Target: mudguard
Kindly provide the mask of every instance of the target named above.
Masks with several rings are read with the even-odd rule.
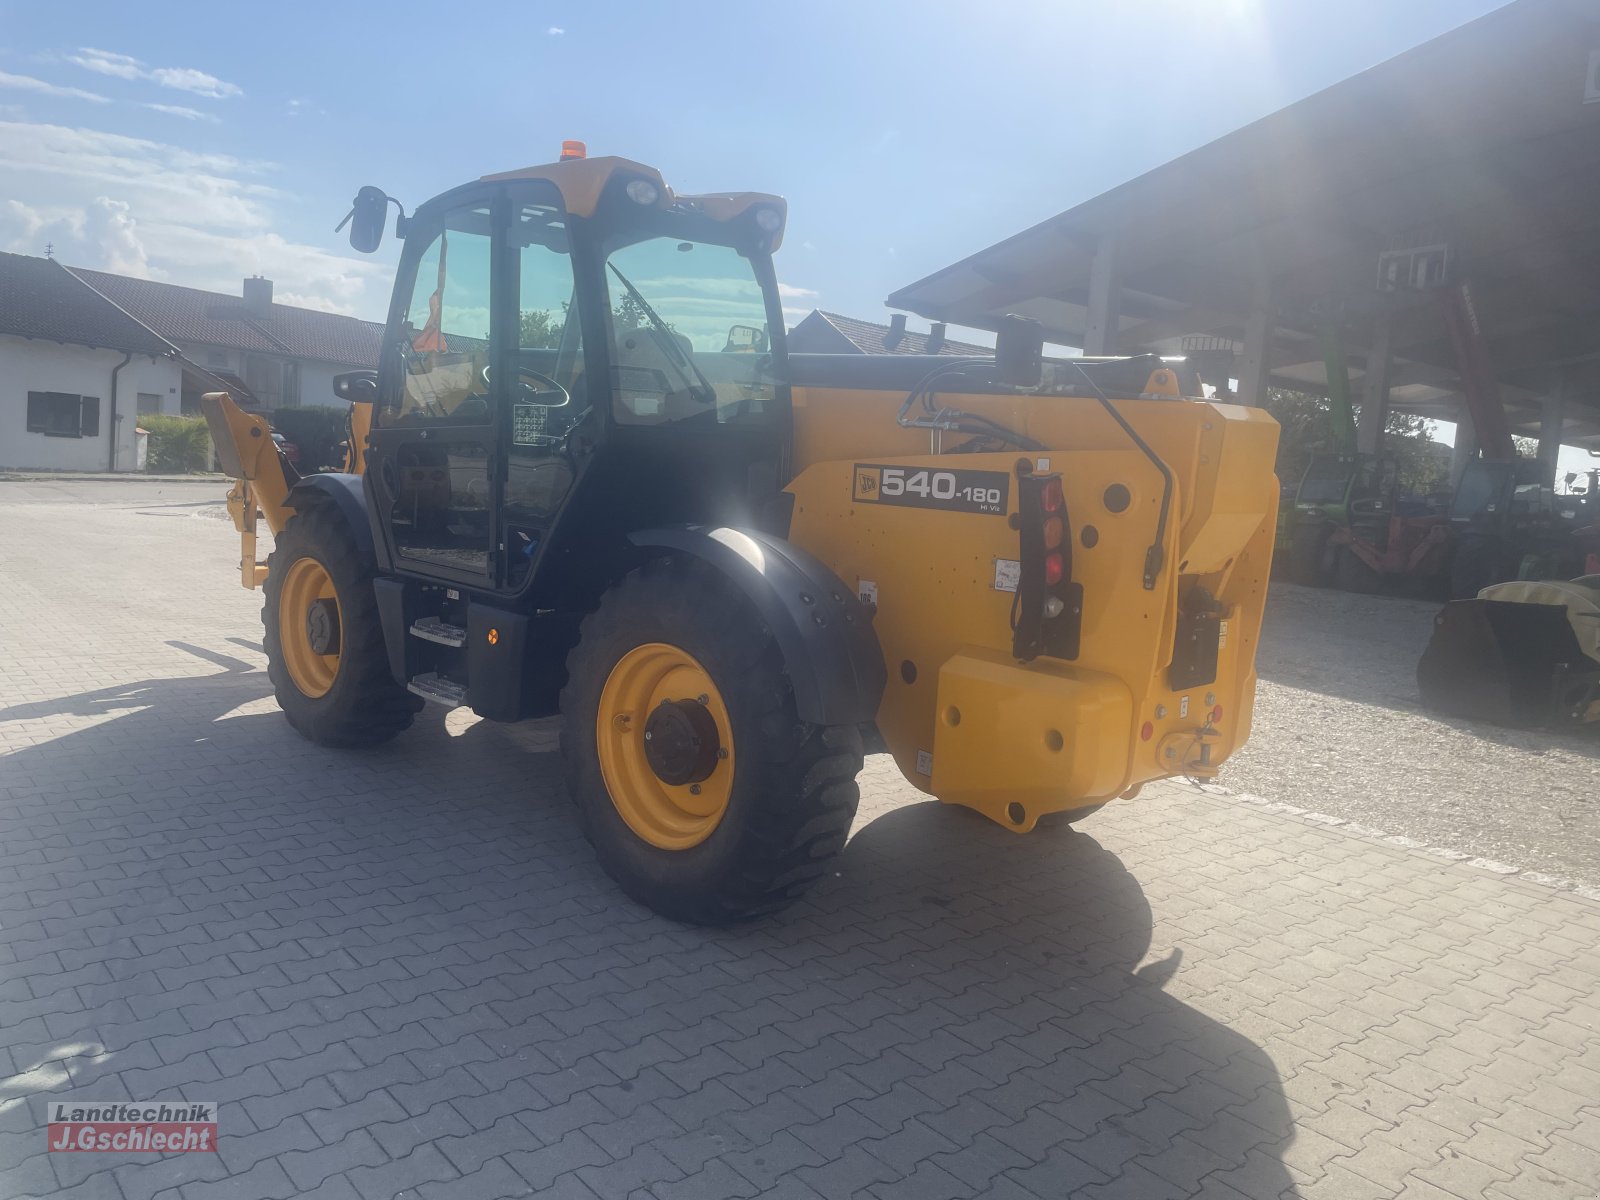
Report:
[[[373,535],[367,512],[367,506],[362,477],[355,474],[324,472],[301,477],[292,487],[287,498],[287,506],[296,508],[319,501],[322,496],[328,497],[348,523],[359,549],[368,562],[375,561]]]
[[[880,646],[871,625],[871,612],[824,562],[792,543],[763,531],[722,527],[680,527],[641,530],[628,535],[636,547],[692,554],[723,573],[751,600],[774,635],[783,654],[800,718],[810,723],[828,725],[859,725],[874,721],[886,683],[886,670]]]

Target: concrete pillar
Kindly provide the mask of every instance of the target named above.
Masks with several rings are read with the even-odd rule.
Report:
[[[1238,392],[1237,403],[1261,407],[1266,400],[1276,324],[1276,314],[1271,282],[1264,271],[1258,271],[1251,311],[1245,320],[1242,350],[1237,364]]]
[[[1467,404],[1463,399],[1460,405],[1457,419],[1455,440],[1450,463],[1450,482],[1452,489],[1459,484],[1462,473],[1469,462],[1476,458],[1478,447],[1477,433]]]
[[[1379,315],[1367,357],[1357,429],[1357,447],[1360,452],[1374,454],[1379,452],[1387,416],[1392,359],[1392,322],[1388,314]]]
[[[1538,452],[1542,480],[1547,484],[1553,485],[1559,469],[1558,462],[1564,423],[1565,398],[1567,389],[1565,375],[1557,377],[1553,390],[1542,399],[1539,433]]]
[[[1110,234],[1100,237],[1090,268],[1088,304],[1083,351],[1086,356],[1110,356],[1118,353],[1118,330],[1120,315],[1120,282],[1117,264],[1117,250],[1115,236]]]

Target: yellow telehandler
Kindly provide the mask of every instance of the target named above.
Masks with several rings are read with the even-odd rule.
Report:
[[[991,358],[789,355],[773,258],[785,228],[785,202],[764,194],[677,195],[651,167],[568,148],[559,162],[469,182],[395,219],[403,246],[378,369],[338,377],[351,414],[346,470],[300,477],[276,450],[265,422],[219,392],[204,399],[243,543],[242,582],[264,589],[265,648],[278,703],[297,731],[326,746],[373,745],[399,734],[427,700],[506,722],[561,713],[567,786],[602,865],[633,898],[675,919],[717,925],[772,911],[804,892],[845,842],[865,748],[886,748],[915,787],[1023,833],[1048,817],[1071,821],[1162,776],[1209,776],[1248,735],[1276,512],[1275,423],[1261,411],[1204,401],[1192,371],[1154,356],[1046,361],[1037,324],[1008,320]],[[368,186],[346,219],[357,250],[377,248],[395,200]],[[254,533],[264,517],[276,544],[258,565]]]

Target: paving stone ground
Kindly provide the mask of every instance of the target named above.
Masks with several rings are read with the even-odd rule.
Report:
[[[216,1198],[771,1197],[1072,1197],[1593,1198],[1600,1175],[1600,904],[1175,785],[1109,807],[1081,827],[1018,838],[970,814],[921,801],[882,759],[869,764],[862,815],[834,875],[783,917],[728,932],[680,928],[623,900],[594,864],[562,795],[552,723],[509,728],[431,712],[392,746],[373,752],[328,752],[297,739],[273,707],[259,649],[258,598],[236,587],[232,530],[194,507],[211,493],[188,486],[0,483],[0,1197]],[[190,1099],[221,1103],[220,1153],[168,1157],[44,1153],[43,1108],[48,1099]]]

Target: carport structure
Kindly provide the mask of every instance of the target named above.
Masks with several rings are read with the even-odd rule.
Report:
[[[934,319],[990,330],[1008,312],[1038,319],[1048,339],[1098,354],[1152,351],[1176,356],[1201,340],[1234,354],[1230,370],[1243,402],[1258,403],[1269,385],[1323,393],[1328,385],[1317,329],[1331,319],[1341,329],[1365,450],[1375,450],[1387,405],[1458,423],[1457,466],[1476,445],[1465,411],[1464,379],[1436,292],[1378,288],[1380,255],[1420,247],[1446,247],[1453,276],[1469,285],[1492,375],[1515,433],[1537,437],[1551,474],[1561,442],[1600,449],[1600,0],[1520,0],[1217,140],[901,289],[886,303]]]

